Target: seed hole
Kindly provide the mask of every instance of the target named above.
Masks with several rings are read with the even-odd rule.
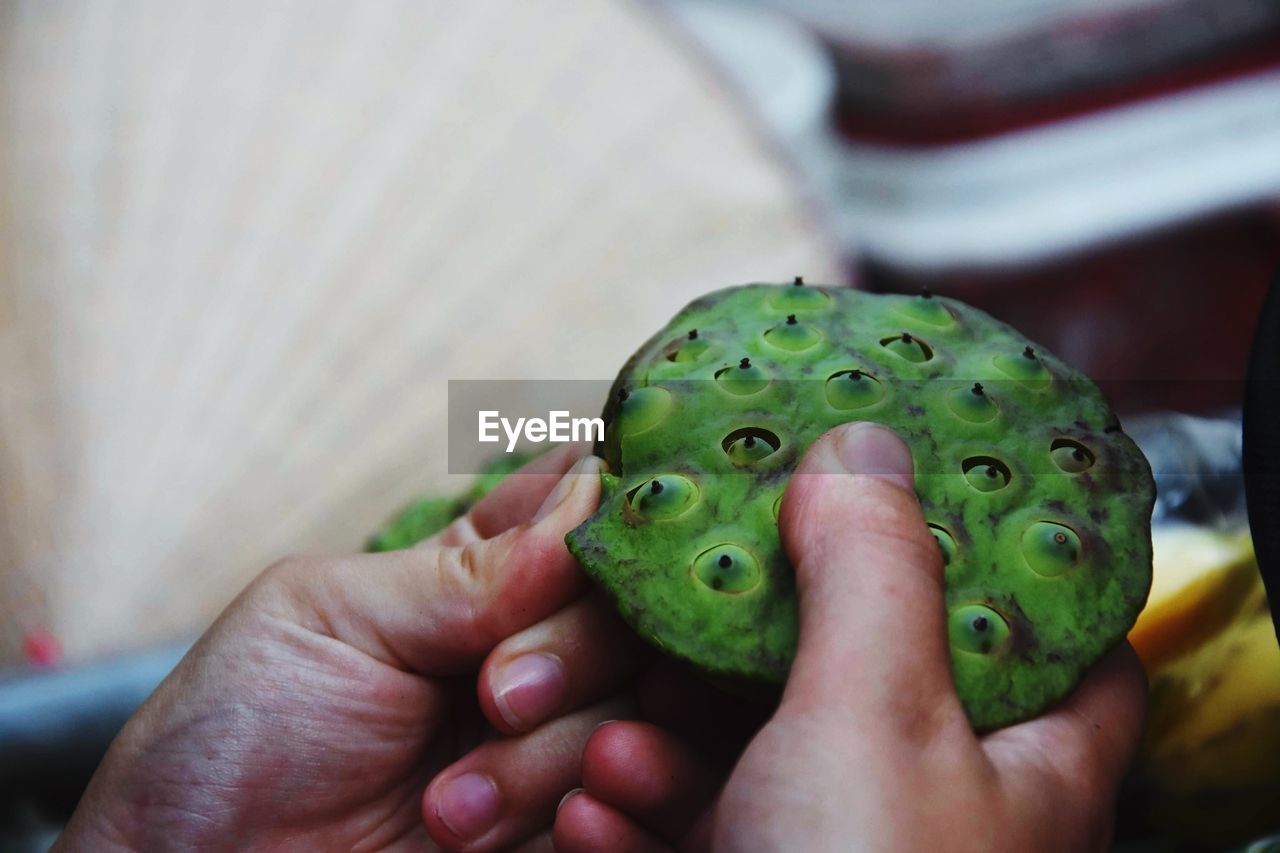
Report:
[[[746,592],[760,584],[761,570],[758,560],[748,551],[736,545],[725,543],[700,553],[693,562],[691,573],[695,579],[711,590],[729,594]]]
[[[958,547],[954,538],[950,532],[940,525],[929,522],[928,526],[939,546],[942,555],[943,567],[949,566],[955,557]]]
[[[1029,389],[1040,390],[1049,386],[1051,382],[1051,375],[1033,349],[1028,345],[1019,354],[1001,353],[993,356],[993,365],[1004,374]]]
[[[1000,413],[997,405],[981,383],[976,382],[969,385],[955,388],[947,394],[947,404],[952,413],[964,421],[977,424],[990,422]]]
[[[764,340],[771,346],[787,352],[800,352],[810,349],[820,343],[823,338],[822,334],[815,328],[807,324],[798,322],[796,314],[792,313],[787,315],[786,321],[767,329],[764,333]]]
[[[1078,534],[1071,528],[1055,522],[1039,521],[1029,526],[1023,533],[1020,544],[1022,553],[1032,571],[1044,577],[1057,577],[1077,565],[1080,559],[1082,547]]]
[[[757,364],[753,364],[749,357],[742,357],[735,366],[724,367],[716,371],[714,376],[720,387],[731,394],[744,396],[756,393],[766,387],[770,381],[770,374]]]
[[[632,513],[640,518],[653,521],[673,518],[681,515],[698,501],[700,497],[698,487],[689,478],[676,474],[663,474],[644,482],[627,492],[628,505]]]
[[[756,427],[745,427],[729,433],[722,441],[722,448],[731,461],[736,465],[749,465],[771,455],[779,449],[781,443],[779,437],[771,431]]]
[[[1002,614],[990,607],[980,604],[971,604],[956,608],[951,614],[948,620],[948,633],[951,646],[957,650],[977,655],[987,655],[1000,649],[1005,643],[1010,633],[1010,629],[1007,621]]]
[[[1056,465],[1062,470],[1068,473],[1080,473],[1092,467],[1095,462],[1094,454],[1080,442],[1066,438],[1058,438],[1052,442],[1050,450],[1051,457]]]
[[[825,385],[825,395],[828,402],[834,409],[845,410],[859,409],[874,404],[883,398],[885,394],[884,386],[877,378],[863,370],[856,368],[837,372],[829,377]]]
[[[664,388],[657,386],[645,386],[628,392],[624,389],[618,393],[618,414],[617,429],[621,435],[632,435],[643,431],[652,427],[664,419],[673,405],[672,394]]]
[[[887,337],[880,340],[880,345],[891,352],[910,362],[919,363],[931,360],[934,355],[932,348],[924,341],[908,332],[904,332],[899,335]]]
[[[966,480],[975,489],[982,492],[993,492],[1005,487],[1011,482],[1011,473],[1007,465],[994,457],[984,456],[966,458],[962,464],[962,470]]]
[[[683,363],[695,361],[710,348],[710,343],[699,336],[697,329],[691,329],[686,336],[672,341],[664,349],[665,358],[670,362],[677,363]]]

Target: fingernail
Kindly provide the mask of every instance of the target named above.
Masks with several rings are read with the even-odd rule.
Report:
[[[491,779],[480,773],[470,772],[446,781],[436,795],[436,815],[459,840],[473,840],[483,835],[496,823],[499,816],[499,796],[496,786]]]
[[[492,681],[494,700],[500,715],[516,731],[529,731],[561,707],[567,691],[567,679],[562,665],[555,657],[541,653],[529,653],[518,656],[500,668]]]
[[[550,494],[546,497],[533,517],[532,522],[536,524],[555,511],[569,496],[583,476],[597,473],[595,465],[596,461],[594,457],[585,457],[577,462],[560,480]]]
[[[862,422],[845,426],[841,431],[836,442],[836,453],[841,463],[849,473],[883,478],[897,484],[910,491],[914,491],[912,455],[904,442],[891,430],[878,424]]]
[[[584,789],[579,787],[571,790],[566,793],[557,806],[557,813],[570,799],[576,795],[584,792]]]

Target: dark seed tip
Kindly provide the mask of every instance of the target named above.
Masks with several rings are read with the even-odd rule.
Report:
[[[756,440],[754,436],[748,434],[743,440],[743,446],[747,448],[754,447]]]
[[[795,316],[797,315],[791,314],[786,317],[786,323],[789,325],[795,325],[797,321]]]
[[[739,368],[743,369],[747,369],[751,366],[749,358],[743,357],[740,362]]]
[[[698,335],[698,329],[691,329],[688,333],[688,339],[692,340],[697,339]]]
[[[723,554],[719,557],[718,562],[719,566],[723,568],[727,568],[731,566],[733,561],[730,556],[726,554]]]
[[[985,632],[989,625],[988,619],[984,616],[979,616],[974,619],[972,624],[974,629],[979,632]]]
[[[652,480],[650,490],[652,494],[659,494],[663,492],[664,487],[662,483],[657,480]]]
[[[978,382],[975,382],[971,390],[972,394],[976,396],[983,396],[984,390],[982,384]]]
[[[625,388],[619,389],[618,398],[618,402],[625,402],[629,396],[629,392]]]
[[[802,286],[804,283],[803,276],[798,275],[794,277],[793,286]]]
[[[862,379],[863,375],[861,371],[857,369],[853,369],[849,375],[852,380],[858,380]]]
[[[907,343],[912,343],[913,339],[910,333],[904,331],[901,336],[902,342]]]
[[[1036,355],[1034,349],[1029,345],[1024,348],[1023,356],[1028,359],[1035,359]]]

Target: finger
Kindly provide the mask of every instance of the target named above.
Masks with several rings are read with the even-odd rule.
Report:
[[[617,721],[600,726],[588,741],[582,757],[583,787],[593,798],[618,810],[661,838],[682,848],[702,846],[698,842],[709,840],[710,822],[702,820],[710,811],[722,780],[721,775],[688,745],[657,726],[637,721]]]
[[[268,599],[278,589],[289,618],[313,632],[333,637],[392,666],[428,675],[450,675],[473,667],[502,640],[552,614],[580,595],[586,580],[564,543],[565,534],[584,520],[598,505],[600,460],[586,456],[562,478],[529,522],[494,537],[459,547],[438,546],[353,557],[321,564],[301,560],[275,567],[266,577]]]
[[[584,792],[572,792],[565,800],[557,813],[553,833],[553,840],[558,853],[597,853],[601,851],[615,851],[619,853],[663,853],[672,850],[625,814],[603,803]]]
[[[913,465],[909,449],[890,429],[874,424],[855,422],[829,431],[810,447],[787,488],[780,514],[780,533],[795,569],[801,621],[797,654],[783,697],[783,708],[853,714],[858,723],[882,733],[887,729],[913,737],[930,737],[938,725],[953,726],[964,718],[950,677],[940,550],[925,524],[913,485]]]
[[[1066,700],[1041,717],[991,733],[982,741],[993,761],[1007,770],[1011,779],[1025,778],[1029,774],[1054,779],[1065,794],[1083,807],[1114,802],[1122,780],[1137,751],[1143,728],[1147,690],[1145,672],[1131,646],[1125,642],[1099,662]]]
[[[557,805],[567,792],[579,785],[582,751],[591,733],[600,722],[632,714],[633,708],[628,700],[614,699],[555,720],[527,735],[493,740],[479,746],[436,776],[426,789],[423,800],[423,817],[429,835],[439,844],[450,849],[474,851],[498,849],[531,837],[553,824]]]
[[[506,734],[530,731],[551,717],[583,706],[617,691],[638,668],[643,651],[637,638],[617,616],[611,606],[597,592],[576,601],[550,617],[500,643],[487,658],[480,672],[478,692],[481,708],[494,727]]]
[[[491,538],[514,526],[528,522],[562,477],[582,458],[590,452],[590,444],[574,443],[561,446],[533,459],[507,477],[493,490],[437,535],[419,543],[417,547],[435,545],[462,546],[481,539]]]

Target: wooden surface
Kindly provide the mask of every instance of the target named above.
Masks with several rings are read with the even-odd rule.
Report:
[[[74,661],[197,631],[262,567],[285,552],[353,550],[392,511],[415,493],[465,486],[444,472],[447,378],[607,378],[644,339],[690,298],[719,285],[805,273],[817,281],[838,276],[830,250],[780,164],[773,162],[730,97],[648,8],[603,0],[508,0],[504,2],[65,2],[9,0],[0,9],[0,661],[16,659],[30,631],[49,631]]]

